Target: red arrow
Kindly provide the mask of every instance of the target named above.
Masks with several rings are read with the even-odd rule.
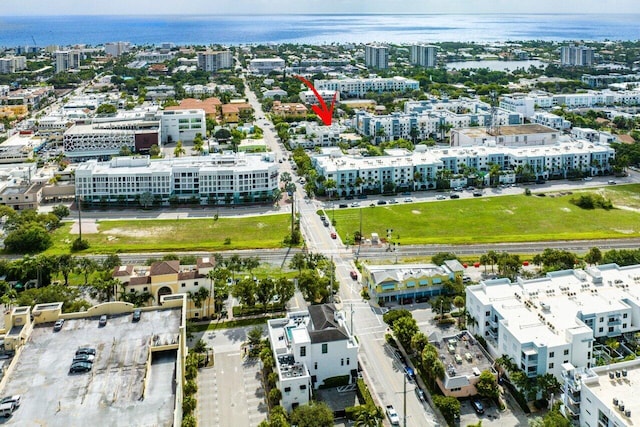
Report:
[[[312,90],[320,105],[321,106],[315,105],[312,106],[313,111],[318,115],[326,126],[330,126],[331,124],[334,106],[337,96],[337,92],[334,93],[333,99],[330,108],[327,108],[326,103],[315,88],[312,83],[303,77],[298,75],[293,76],[300,80],[307,86]]]

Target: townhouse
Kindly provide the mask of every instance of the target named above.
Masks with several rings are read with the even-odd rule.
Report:
[[[358,343],[347,323],[345,314],[337,309],[334,304],[310,305],[307,311],[291,312],[284,318],[268,320],[267,325],[270,342],[276,364],[276,371],[278,375],[278,387],[282,394],[281,403],[285,411],[290,411],[301,405],[311,402],[312,390],[321,387],[327,379],[343,378],[345,383],[354,383],[358,375]]]

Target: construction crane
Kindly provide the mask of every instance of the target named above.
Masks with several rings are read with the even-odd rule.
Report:
[[[34,44],[34,48],[37,48],[37,44],[35,39],[33,35],[31,35],[32,40]]]

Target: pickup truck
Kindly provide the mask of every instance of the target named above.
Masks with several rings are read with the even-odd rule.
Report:
[[[386,408],[386,413],[390,421],[391,425],[398,426],[400,425],[400,420],[399,416],[393,406],[394,405],[387,405]]]

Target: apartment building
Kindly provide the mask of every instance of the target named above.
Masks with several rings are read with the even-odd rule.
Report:
[[[114,57],[118,57],[125,53],[129,52],[132,48],[131,42],[118,41],[120,42],[107,42],[104,46],[105,54]]]
[[[464,268],[457,260],[447,260],[443,265],[439,266],[432,264],[400,264],[378,265],[364,265],[362,273],[362,286],[367,288],[371,299],[380,303],[396,302],[407,303],[424,300],[443,293],[444,284],[449,281],[462,280]],[[386,230],[381,230],[382,235],[386,235]]]
[[[270,202],[274,191],[278,188],[278,167],[271,153],[254,154],[232,153],[193,157],[185,157],[155,160],[150,160],[149,156],[125,157],[116,157],[107,162],[99,162],[92,160],[78,165],[75,176],[76,194],[87,202],[112,202],[124,200],[135,201],[142,193],[151,193],[154,197],[156,205],[167,205],[170,200],[183,201],[200,200],[200,204],[234,204],[260,202]]]
[[[318,93],[327,106],[330,106],[335,99],[336,102],[340,100],[340,92],[333,90],[317,90]],[[303,103],[310,105],[316,105],[320,103],[312,90],[299,92],[299,96]]]
[[[163,63],[163,62],[171,60],[175,56],[175,52],[168,52],[166,53],[154,51],[145,51],[136,53],[135,58],[135,62],[159,63]]]
[[[594,49],[586,46],[576,46],[571,44],[571,45],[561,47],[560,56],[561,65],[566,66],[591,66],[594,62]]]
[[[198,52],[197,61],[198,70],[209,72],[216,72],[221,69],[233,68],[233,56],[231,51],[210,51]]]
[[[165,110],[159,113],[162,143],[167,143],[181,141],[193,141],[197,135],[206,136],[206,124],[205,111],[202,109],[195,109],[191,110]]]
[[[460,185],[456,180],[464,178],[463,171],[472,168],[484,174],[484,185],[489,185],[489,171],[493,165],[499,165],[503,173],[499,176],[500,182],[505,184],[516,182],[518,171],[529,168],[536,177],[543,179],[566,177],[569,171],[577,169],[588,175],[605,175],[611,173],[610,166],[611,160],[615,158],[615,150],[607,144],[591,143],[584,141],[564,141],[554,145],[516,146],[486,145],[463,147],[431,148],[418,144],[413,152],[402,150],[386,150],[384,156],[368,157],[344,155],[337,150],[311,156],[312,163],[318,174],[336,182],[335,192],[341,196],[353,195],[372,192],[382,192],[386,183],[393,183],[397,189],[424,190],[436,188],[439,173],[446,169],[452,172],[451,186]]]
[[[465,147],[485,144],[489,142],[497,145],[512,146],[525,146],[552,145],[557,143],[561,134],[558,130],[538,124],[529,124],[508,126],[500,124],[499,134],[495,134],[479,127],[464,128],[451,130],[451,146],[458,146]]]
[[[532,123],[541,125],[561,131],[567,130],[571,128],[571,122],[565,119],[561,116],[556,115],[548,112],[543,111],[539,111],[534,113],[531,119]]]
[[[66,72],[70,70],[76,70],[80,68],[81,61],[83,57],[82,51],[76,50],[66,50],[64,51],[57,51],[54,53],[56,68],[56,73]]]
[[[358,343],[347,324],[345,314],[337,309],[334,304],[310,305],[307,311],[291,312],[284,318],[268,320],[268,332],[278,375],[278,386],[282,396],[281,404],[285,410],[289,412],[298,406],[308,404],[312,396],[312,390],[321,387],[326,379],[341,376],[349,376],[349,383],[354,383],[358,374]]]
[[[545,278],[528,280],[520,278],[515,282],[504,279],[486,281],[466,288],[467,313],[475,319],[471,331],[486,338],[489,349],[494,356],[507,355],[530,377],[551,373],[561,380],[563,367],[567,362],[577,368],[594,367],[596,356],[594,348],[595,338],[603,339],[633,334],[640,329],[638,318],[640,311],[640,265],[622,267],[612,264],[578,270],[568,270],[549,273]]]
[[[367,68],[380,69],[384,69],[388,68],[389,47],[381,45],[372,44],[365,46],[365,65]]]
[[[289,129],[290,137],[289,143],[291,147],[295,147],[300,146],[304,148],[327,147],[337,146],[338,142],[343,142],[342,133],[348,129],[345,126],[335,123],[330,126],[321,126],[314,122],[305,122]],[[302,134],[296,132],[302,128],[305,130]]]
[[[101,159],[105,160],[119,153],[125,147],[134,153],[147,153],[152,145],[161,146],[161,130],[159,121],[113,121],[115,122],[96,123],[85,125],[76,124],[68,128],[62,136],[65,156],[74,161],[82,161],[90,159]]]
[[[182,293],[187,294],[186,319],[198,319],[204,317],[211,317],[215,312],[215,306],[213,298],[213,281],[207,278],[207,274],[215,267],[215,260],[210,257],[198,257],[196,265],[181,265],[180,261],[163,261],[155,262],[149,266],[124,265],[115,267],[111,276],[122,284],[113,290],[117,300],[121,300],[125,294],[137,294],[148,293],[153,297],[148,301],[148,305],[158,305],[164,295],[178,294]],[[203,287],[211,297],[203,300],[198,308],[190,296],[197,294]]]
[[[274,101],[272,106],[271,113],[272,115],[284,117],[289,118],[306,118],[308,111],[306,106],[300,103],[282,103],[279,101]]]
[[[7,91],[4,95],[0,95],[0,105],[27,105],[31,111],[32,110],[38,107],[52,95],[54,94],[54,86],[35,86],[33,87],[23,88],[11,91]]]
[[[419,90],[419,82],[415,80],[399,76],[388,78],[382,78],[378,77],[368,78],[344,78],[324,80],[326,79],[314,80],[314,86],[316,90],[335,91],[339,92],[341,97],[348,98],[361,98],[369,92],[375,92],[379,93],[386,92],[404,92],[408,91]]]
[[[431,68],[435,67],[437,63],[437,59],[436,56],[438,47],[437,46],[422,44],[416,44],[410,46],[410,62],[415,65]]]
[[[0,58],[0,74],[11,74],[16,72],[21,71],[26,69],[26,57],[22,56],[7,56],[9,57]]]
[[[256,58],[250,60],[248,68],[250,72],[257,74],[268,74],[273,71],[280,71],[284,69],[285,65],[285,60],[280,58]]]
[[[636,359],[603,366],[588,368],[578,368],[569,363],[563,365],[562,377],[564,384],[562,396],[562,410],[564,414],[582,426],[615,427],[631,427],[640,423],[640,405],[635,396],[637,385],[640,380],[640,360]]]

